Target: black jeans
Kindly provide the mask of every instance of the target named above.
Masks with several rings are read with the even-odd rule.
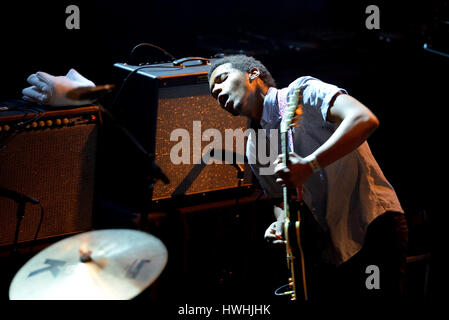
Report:
[[[374,220],[368,227],[364,244],[361,250],[347,261],[339,266],[322,265],[313,272],[311,297],[313,301],[321,300],[338,301],[351,301],[358,300],[371,301],[375,299],[379,300],[394,300],[403,296],[405,281],[406,252],[408,240],[408,229],[404,214],[393,212],[386,212]]]

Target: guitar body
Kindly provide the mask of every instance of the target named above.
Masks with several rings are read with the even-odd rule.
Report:
[[[286,242],[287,261],[291,276],[289,280],[290,287],[292,291],[292,300],[304,301],[308,301],[311,296],[310,288],[313,281],[312,273],[314,266],[320,263],[321,253],[325,245],[322,231],[307,205],[304,201],[294,198],[289,201],[290,218],[284,221],[284,234]]]
[[[289,210],[284,223],[284,234],[286,242],[286,246],[287,264],[290,272],[289,285],[291,290],[291,300],[307,301],[309,298],[307,276],[307,270],[306,259],[304,253],[304,249],[302,244],[304,239],[302,235],[304,231],[304,227],[302,223],[301,209],[299,208],[305,205],[303,201],[299,202],[291,196],[293,190],[287,190],[288,198],[286,207],[284,204],[285,210]]]

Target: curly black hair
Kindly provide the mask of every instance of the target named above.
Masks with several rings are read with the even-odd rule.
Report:
[[[257,67],[260,73],[259,77],[260,77],[263,82],[269,87],[276,87],[276,84],[272,76],[265,66],[258,60],[252,57],[241,54],[237,55],[232,55],[217,59],[212,64],[208,74],[208,80],[210,80],[211,75],[214,70],[219,66],[227,63],[231,63],[232,67],[243,72],[249,72],[252,68]]]

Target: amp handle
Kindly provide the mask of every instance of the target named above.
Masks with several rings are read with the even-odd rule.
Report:
[[[174,61],[173,62],[173,66],[183,66],[183,63],[189,61],[193,61],[197,60],[202,62],[203,66],[205,64],[210,64],[210,60],[206,58],[198,57],[186,57],[184,58],[178,59]]]

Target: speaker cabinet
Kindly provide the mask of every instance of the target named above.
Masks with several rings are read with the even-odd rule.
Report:
[[[0,196],[0,246],[13,244],[18,219],[16,215],[18,204],[5,193],[6,190],[37,199],[45,211],[38,239],[71,234],[90,230],[92,226],[92,216],[98,123],[100,115],[98,107],[92,106],[73,108],[60,108],[46,109],[41,106],[27,104],[11,111],[0,113],[0,187],[4,192]],[[41,207],[27,202],[21,224],[18,242],[26,242],[34,239],[41,216]]]
[[[231,130],[238,135],[237,130],[245,131],[247,127],[247,119],[240,116],[235,117],[222,110],[210,94],[208,85],[207,76],[210,65],[187,60],[184,65],[178,66],[168,63],[140,67],[118,63],[114,65],[121,89],[118,106],[114,111],[147,150],[155,155],[156,163],[171,182],[168,185],[158,180],[154,186],[152,200],[170,199],[176,197],[203,194],[207,195],[210,191],[227,190],[238,187],[236,160],[225,163],[226,154],[231,158],[237,154],[244,160],[246,137],[238,149],[236,141],[242,138],[234,138],[229,134]],[[240,182],[240,187],[251,186],[251,177],[249,165],[241,165],[243,178]],[[185,143],[188,148],[183,150],[188,161],[177,163],[173,159],[181,156],[180,143]],[[226,144],[226,130],[228,130],[228,137],[233,143]],[[210,138],[211,129],[219,135]],[[213,159],[224,160],[220,163],[211,163]],[[211,162],[206,162],[214,148]]]

